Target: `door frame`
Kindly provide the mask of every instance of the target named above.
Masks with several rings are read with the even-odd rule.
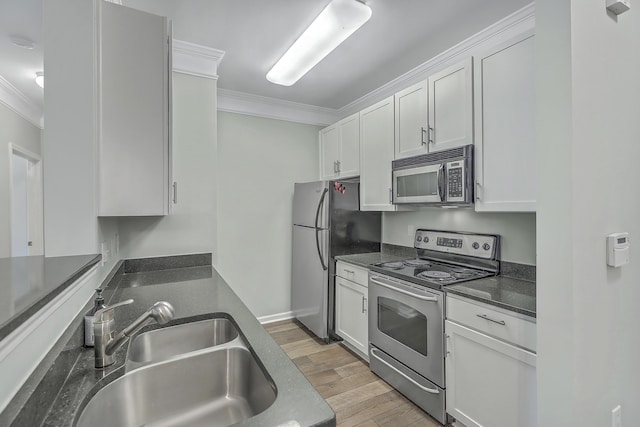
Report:
[[[43,182],[42,159],[41,155],[37,154],[14,143],[10,142],[8,145],[9,157],[9,200],[13,200],[13,154],[23,158],[29,162],[28,177],[28,191],[29,205],[28,232],[29,238],[34,244],[28,247],[28,255],[44,255],[44,226],[43,203]],[[12,209],[9,210],[9,241],[13,242],[13,227],[14,221]],[[10,255],[13,256],[13,248],[10,244]]]

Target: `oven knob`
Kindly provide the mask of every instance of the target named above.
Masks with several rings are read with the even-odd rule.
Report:
[[[478,242],[474,242],[472,245],[473,249],[477,250],[478,248],[479,250],[479,244]]]
[[[429,240],[428,236],[425,236],[423,240],[425,242],[423,243],[428,243],[429,241]]]
[[[486,252],[487,251],[490,249],[490,245],[487,243],[486,242],[483,246],[483,248]]]
[[[422,240],[422,236],[417,236],[416,239],[417,242],[421,242]]]

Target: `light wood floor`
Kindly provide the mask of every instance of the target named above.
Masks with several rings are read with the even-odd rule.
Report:
[[[339,343],[325,344],[313,336],[295,321],[289,320],[265,325],[265,328],[288,355],[319,393],[326,400],[336,413],[338,426],[368,426],[403,427],[407,426],[442,427],[439,423],[413,404],[390,386],[370,371],[366,363]]]

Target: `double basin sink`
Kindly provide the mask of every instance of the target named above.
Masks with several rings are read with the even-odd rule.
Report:
[[[101,388],[84,404],[75,422],[76,427],[93,426],[228,426],[248,419],[262,412],[274,403],[277,393],[275,386],[254,355],[249,349],[231,318],[224,316],[190,322],[162,328],[139,334],[129,345],[123,375]]]

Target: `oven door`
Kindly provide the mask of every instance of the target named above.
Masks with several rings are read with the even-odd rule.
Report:
[[[439,386],[444,388],[444,351],[443,318],[444,296],[442,292],[372,273],[369,278],[369,337],[371,344]]]
[[[433,164],[429,165],[407,169],[395,170],[392,172],[393,178],[393,203],[398,204],[407,203],[411,204],[422,203],[441,203],[445,201],[445,164]]]

